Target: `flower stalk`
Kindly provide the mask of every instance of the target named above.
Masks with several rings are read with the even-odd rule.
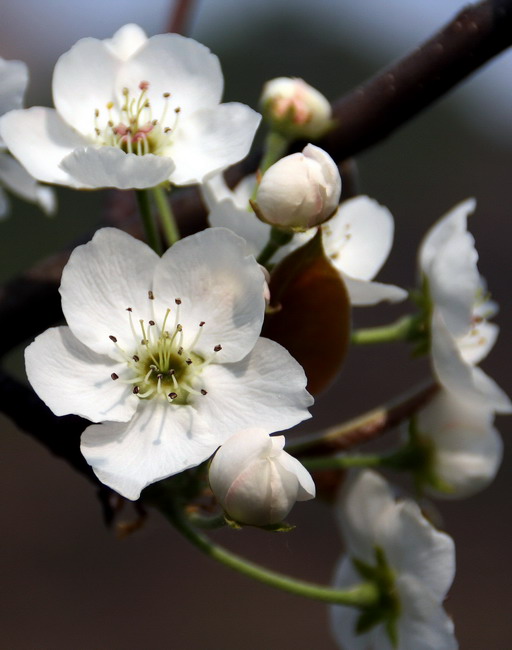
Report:
[[[294,232],[287,232],[274,227],[272,227],[269,238],[267,243],[257,258],[258,263],[265,266],[279,249],[290,242],[294,236]]]
[[[413,315],[407,315],[388,325],[360,329],[352,331],[351,338],[352,345],[366,345],[411,340],[416,334],[418,322],[417,317]]]
[[[334,589],[295,579],[280,573],[272,571],[255,563],[246,560],[215,543],[193,528],[180,507],[175,502],[164,505],[159,504],[160,510],[180,533],[190,542],[203,553],[220,563],[254,580],[296,595],[329,603],[359,608],[363,609],[376,605],[380,596],[376,585],[370,582],[363,583],[354,588],[343,590]]]
[[[147,240],[148,245],[160,256],[162,253],[162,248],[155,222],[152,214],[150,198],[148,191],[144,190],[136,190],[136,194],[139,210]]]
[[[162,227],[168,248],[170,248],[174,243],[180,239],[180,235],[174,215],[166,194],[164,187],[162,185],[152,188],[152,192],[157,208],[159,214]]]

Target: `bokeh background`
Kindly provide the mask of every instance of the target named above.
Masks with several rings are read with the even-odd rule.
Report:
[[[214,564],[190,547],[154,512],[143,530],[120,542],[103,524],[99,504],[89,483],[2,418],[0,422],[2,517],[2,568],[1,647],[19,650],[119,650],[172,648],[178,650],[275,650],[279,648],[334,650],[336,646],[330,635],[326,607],[263,587]],[[512,114],[511,55],[505,54],[382,144],[358,157],[361,190],[389,207],[397,220],[394,250],[379,279],[408,287],[414,285],[416,249],[426,228],[452,205],[469,196],[478,197],[478,210],[469,222],[480,252],[480,269],[501,309],[502,337],[483,366],[509,393],[512,321],[510,255],[512,204]],[[190,26],[190,35],[209,46],[221,59],[226,79],[226,99],[255,105],[263,81],[279,75],[301,76],[334,99],[422,41],[452,17],[465,3],[454,0],[365,0],[269,1],[198,0]],[[505,456],[499,478],[483,493],[466,501],[435,504],[457,546],[458,573],[446,607],[454,617],[461,648],[470,650],[511,648],[512,585],[508,560],[511,546],[512,426],[503,417],[497,421],[505,442]],[[26,105],[51,105],[51,72],[58,56],[83,36],[107,37],[126,22],[139,22],[150,35],[164,31],[173,7],[169,0],[127,1],[5,0],[0,11],[0,56],[27,61],[32,77]],[[342,549],[330,507],[318,502],[297,505],[289,520],[298,526],[292,534],[274,535],[255,530],[221,531],[215,536],[229,547],[279,570],[321,582],[329,581]],[[0,281],[6,279],[86,233],[98,223],[106,194],[101,192],[78,193],[59,189],[60,212],[53,220],[14,200],[12,216],[0,224]],[[352,350],[340,378],[317,400],[313,419],[301,430],[313,430],[354,415],[410,387],[428,371],[425,363],[411,362],[404,345],[386,348]],[[386,323],[400,313],[398,306],[356,310],[356,324]],[[23,377],[19,350],[7,360],[10,370]]]

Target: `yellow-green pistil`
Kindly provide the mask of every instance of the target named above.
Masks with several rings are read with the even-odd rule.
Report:
[[[117,337],[110,335],[110,340],[114,343],[126,362],[129,370],[127,376],[120,378],[116,373],[112,373],[111,378],[133,385],[133,393],[141,399],[150,399],[156,397],[164,398],[171,404],[187,404],[191,395],[206,395],[207,391],[198,385],[197,378],[213,359],[213,355],[207,359],[196,353],[194,349],[198,342],[205,322],[201,321],[198,325],[198,330],[191,343],[185,345],[183,327],[179,321],[181,299],[175,298],[174,325],[169,324],[171,309],[167,308],[161,327],[153,320],[145,321],[141,319],[136,326],[133,320],[133,311],[131,307],[127,308],[131,327],[135,342],[135,349],[130,354],[118,344]],[[222,345],[216,345],[213,349],[214,354],[222,349]],[[148,291],[149,300],[154,300],[153,292]]]

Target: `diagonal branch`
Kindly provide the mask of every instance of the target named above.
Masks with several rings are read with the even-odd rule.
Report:
[[[471,5],[463,10],[440,32],[409,54],[333,104],[333,113],[338,125],[321,144],[337,160],[348,158],[368,148],[385,138],[446,93],[493,57],[512,45],[512,0],[486,0],[478,4]]]

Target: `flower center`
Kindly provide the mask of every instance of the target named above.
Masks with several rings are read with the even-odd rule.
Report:
[[[180,311],[181,299],[175,298],[174,319],[171,315],[172,311],[169,307],[160,325],[152,319],[146,322],[141,318],[137,323],[133,318],[133,311],[131,307],[126,308],[134,340],[134,346],[129,353],[119,345],[117,338],[113,334],[109,337],[127,364],[127,374],[120,378],[115,372],[111,376],[112,380],[117,380],[133,385],[133,392],[141,399],[161,398],[170,403],[183,405],[189,403],[191,396],[204,396],[208,392],[199,384],[198,379],[202,372],[213,360],[216,352],[222,349],[222,345],[215,345],[212,356],[205,358],[194,351],[206,323],[202,320],[192,341],[185,345],[183,327],[180,323]],[[154,301],[154,293],[150,290],[148,294],[149,300]]]
[[[117,147],[128,153],[133,153],[138,155],[153,154],[160,155],[163,149],[171,145],[171,137],[176,129],[181,108],[177,107],[173,110],[175,115],[173,125],[169,126],[167,116],[171,94],[167,92],[163,93],[164,102],[162,112],[159,118],[154,117],[150,101],[148,97],[149,82],[142,80],[139,84],[140,93],[136,96],[131,96],[128,88],[123,88],[123,101],[121,107],[117,110],[113,101],[106,103],[106,120],[99,109],[95,109],[94,116],[94,129],[97,143],[103,146],[112,146]]]

